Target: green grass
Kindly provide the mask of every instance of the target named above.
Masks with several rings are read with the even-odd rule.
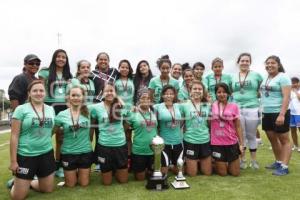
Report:
[[[61,187],[57,187],[53,193],[49,194],[42,194],[31,191],[28,199],[41,199],[45,200],[62,199],[78,199],[82,200],[87,199],[126,199],[130,200],[139,199],[173,199],[180,199],[184,200],[189,199],[232,199],[244,200],[261,199],[283,199],[287,200],[292,199],[300,199],[300,193],[297,191],[300,185],[300,174],[299,170],[300,164],[300,154],[294,151],[292,157],[290,164],[290,174],[283,177],[272,176],[270,171],[264,169],[265,165],[273,161],[272,151],[269,148],[269,144],[264,136],[264,145],[259,147],[258,154],[258,158],[261,168],[257,172],[250,169],[243,170],[240,177],[221,177],[214,175],[210,177],[206,177],[201,175],[193,178],[187,178],[187,181],[191,188],[186,190],[175,190],[171,187],[167,190],[160,192],[146,190],[144,186],[146,182],[137,182],[133,180],[133,176],[130,175],[129,183],[121,185],[114,182],[112,186],[103,186],[98,175],[94,171],[91,175],[91,185],[85,188],[77,187],[72,189]],[[12,176],[8,169],[9,161],[9,145],[0,147],[0,196],[0,200],[9,199],[9,192],[5,187],[7,180]],[[2,134],[0,137],[0,145],[9,140],[9,134]],[[174,176],[170,176],[169,182],[173,181]],[[59,182],[58,178],[56,181]]]

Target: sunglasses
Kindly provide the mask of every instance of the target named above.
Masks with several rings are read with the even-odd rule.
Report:
[[[27,64],[32,66],[36,65],[34,66],[40,66],[40,62],[28,62]]]

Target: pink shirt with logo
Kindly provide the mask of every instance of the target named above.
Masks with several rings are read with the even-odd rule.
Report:
[[[226,119],[221,121],[219,118],[219,114],[218,101],[215,101],[212,106],[212,110],[211,129],[211,145],[232,145],[237,143],[238,141],[237,133],[235,127],[234,120],[240,117],[240,112],[237,104],[228,102],[225,108],[223,115],[223,119]],[[221,114],[223,109],[221,106]]]

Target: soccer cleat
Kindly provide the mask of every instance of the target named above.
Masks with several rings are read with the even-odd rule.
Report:
[[[256,160],[252,160],[250,163],[250,167],[255,170],[258,170],[259,169],[259,165],[257,161]]]
[[[283,176],[288,174],[289,172],[288,168],[283,168],[281,165],[280,167],[275,170],[274,170],[272,174],[276,176]]]
[[[264,167],[267,169],[275,170],[281,167],[281,163],[275,162],[271,164]]]
[[[246,160],[241,160],[240,163],[240,169],[246,169],[247,168],[247,164]]]
[[[64,175],[63,168],[60,167],[55,173],[55,176],[60,178],[64,178]]]

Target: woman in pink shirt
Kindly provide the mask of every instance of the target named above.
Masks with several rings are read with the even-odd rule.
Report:
[[[215,88],[215,92],[217,99],[212,106],[211,133],[211,141],[212,155],[215,161],[215,169],[217,173],[221,176],[225,176],[229,173],[233,176],[239,176],[240,172],[239,158],[239,154],[243,151],[243,140],[239,117],[240,115],[238,106],[234,103],[228,101],[230,94],[230,90],[228,86],[224,83],[218,83]]]

